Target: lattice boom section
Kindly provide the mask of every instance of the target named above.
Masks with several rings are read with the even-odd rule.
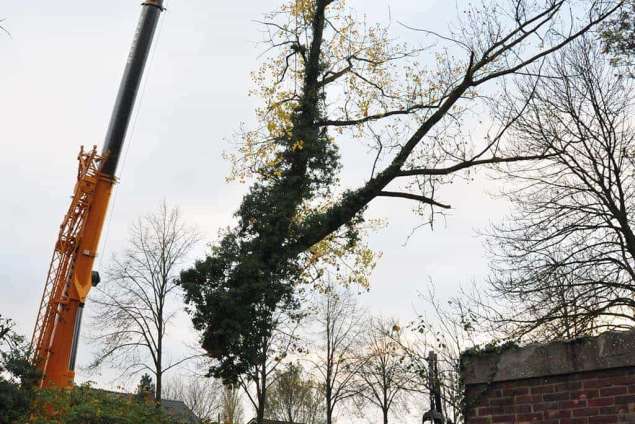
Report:
[[[97,180],[102,157],[97,155],[96,145],[89,151],[84,151],[83,145],[78,156],[79,166],[78,173],[71,204],[62,222],[50,264],[32,338],[31,345],[33,358],[40,367],[45,364],[49,348],[54,332],[56,319],[60,305],[68,301],[68,290],[72,282],[73,270],[79,244],[79,237],[82,233]]]

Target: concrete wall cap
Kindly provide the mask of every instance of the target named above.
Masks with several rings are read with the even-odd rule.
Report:
[[[635,330],[626,332],[607,332],[595,337],[586,337],[563,342],[557,342],[546,344],[534,344],[519,348],[515,348],[499,353],[484,353],[480,355],[464,357],[463,368],[463,377],[466,385],[470,385],[550,376],[605,369],[635,366]]]

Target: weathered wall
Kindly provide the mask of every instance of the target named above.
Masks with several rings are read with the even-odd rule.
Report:
[[[521,423],[575,424],[615,423],[635,423],[635,332],[621,333],[607,333],[597,337],[544,345],[533,345],[522,348],[465,357],[463,377],[466,389],[466,424]]]

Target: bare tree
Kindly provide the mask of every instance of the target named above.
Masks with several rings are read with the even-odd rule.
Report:
[[[262,336],[259,348],[255,353],[256,357],[252,360],[252,364],[238,377],[238,383],[243,389],[256,413],[256,422],[260,424],[264,423],[269,388],[275,383],[280,374],[276,372],[287,356],[299,347],[299,340],[297,333],[301,316],[295,313],[286,313],[279,311],[276,315],[272,324],[273,332],[268,336]]]
[[[277,371],[278,376],[268,392],[266,416],[270,419],[284,421],[289,423],[320,424],[325,421],[323,392],[317,383],[306,375],[301,365],[290,363],[285,369]]]
[[[122,369],[126,375],[147,371],[153,373],[156,384],[156,400],[161,400],[163,376],[165,372],[192,357],[184,357],[167,362],[165,338],[167,330],[180,307],[180,297],[175,278],[180,266],[199,238],[197,233],[183,222],[178,209],[169,209],[164,202],[157,212],[140,218],[131,228],[128,248],[120,257],[115,256],[104,283],[97,287],[97,295],[91,299],[95,304],[94,328],[97,334],[92,339],[102,346],[90,367],[95,368],[107,361]]]
[[[615,327],[632,326],[635,322],[635,230],[633,223],[635,184],[635,133],[632,126],[633,87],[632,79],[617,76],[595,41],[584,37],[544,64],[543,71],[551,77],[538,81],[530,77],[517,91],[528,104],[513,126],[514,153],[538,149],[545,151],[549,157],[538,166],[513,165],[505,169],[513,185],[505,194],[516,208],[507,223],[497,226],[490,236],[490,245],[494,254],[493,275],[490,281],[494,298],[503,300],[503,313],[490,313],[489,317],[510,335],[549,338],[573,337]],[[508,107],[514,100],[509,98]]]
[[[243,414],[242,399],[240,395],[240,390],[238,387],[231,385],[225,385],[222,400],[222,424],[241,424],[243,420]]]
[[[181,377],[168,380],[164,385],[163,394],[163,398],[183,401],[194,414],[205,423],[210,423],[216,420],[223,408],[224,387],[220,381],[215,379],[212,380],[195,377],[185,380]]]
[[[366,411],[367,403],[381,409],[384,424],[388,424],[390,414],[396,405],[400,406],[400,414],[406,414],[408,407],[407,396],[411,390],[415,379],[405,360],[405,354],[399,342],[400,327],[397,321],[378,318],[370,319],[364,338],[364,344],[362,354],[356,359],[360,362],[357,372],[356,379],[359,385],[359,390],[357,394],[357,407],[362,411]]]
[[[355,384],[355,377],[361,365],[357,358],[358,350],[361,346],[362,326],[364,315],[350,292],[346,290],[338,290],[334,285],[329,285],[319,300],[315,320],[318,331],[318,338],[316,344],[316,351],[310,359],[313,363],[315,372],[323,388],[326,407],[326,424],[332,424],[335,410],[337,405],[357,394],[358,390]]]

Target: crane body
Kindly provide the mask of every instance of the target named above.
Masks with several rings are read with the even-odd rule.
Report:
[[[83,309],[86,298],[92,287],[99,283],[99,274],[92,271],[113,187],[116,182],[116,171],[137,94],[160,14],[163,10],[163,0],[146,0],[142,5],[142,11],[116,99],[102,151],[99,155],[96,146],[87,151],[82,147],[78,156],[79,168],[70,207],[63,219],[46,280],[31,343],[33,360],[42,373],[41,386],[65,388],[72,386],[75,374],[74,370]]]

